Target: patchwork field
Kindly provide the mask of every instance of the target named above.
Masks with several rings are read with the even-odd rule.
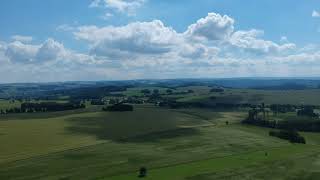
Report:
[[[170,110],[145,106],[140,106],[133,112],[118,113],[104,112],[84,112],[80,114],[71,114],[55,118],[42,119],[10,120],[0,121],[1,133],[0,142],[7,145],[1,148],[0,179],[137,179],[137,169],[143,165],[150,169],[148,179],[181,179],[188,178],[194,179],[215,177],[217,172],[221,175],[231,176],[228,170],[240,167],[239,171],[247,171],[253,164],[258,163],[263,164],[294,157],[298,154],[305,156],[314,155],[318,149],[318,139],[311,136],[314,140],[312,145],[305,146],[293,145],[285,141],[268,136],[268,129],[240,125],[239,122],[246,114],[241,112],[217,112],[201,109]],[[226,120],[230,121],[229,125],[224,124]],[[263,154],[268,151],[268,158]]]
[[[87,108],[56,112],[21,113],[0,115],[0,179],[35,179],[62,180],[81,179],[122,180],[138,179],[138,169],[145,166],[148,170],[148,175],[144,179],[160,180],[165,179],[175,180],[244,179],[298,179],[320,179],[320,136],[316,133],[300,132],[306,139],[307,144],[303,145],[292,144],[285,140],[269,136],[270,129],[246,125],[240,123],[248,114],[247,109],[211,109],[191,107],[187,108],[171,109],[153,104],[134,105],[134,112],[106,112],[101,110],[103,106],[91,105],[89,101],[85,101]],[[150,90],[159,89],[159,93],[166,98],[174,98],[181,102],[206,102],[258,103],[262,102],[288,104],[319,104],[317,97],[320,91],[316,90],[288,91],[274,91],[242,89],[226,89],[223,93],[210,92],[211,87],[199,86],[190,86],[173,89],[173,93],[169,95],[166,88],[151,87]],[[275,116],[270,113],[270,118],[278,118],[278,120],[290,120],[299,118],[294,111]],[[140,91],[146,88],[130,88],[122,94],[129,96],[142,96],[147,99]],[[4,108],[20,106],[17,102],[2,100],[0,106]]]

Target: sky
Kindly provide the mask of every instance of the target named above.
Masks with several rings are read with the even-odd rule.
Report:
[[[206,78],[255,77],[320,77],[320,0],[293,1],[289,0],[150,0],[32,0],[25,1],[16,0],[0,0],[0,83],[31,82],[84,81],[140,79]]]

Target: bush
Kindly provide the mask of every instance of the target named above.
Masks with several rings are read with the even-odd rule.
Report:
[[[305,138],[300,135],[297,131],[291,130],[283,130],[279,131],[270,131],[269,134],[271,136],[277,137],[281,139],[289,140],[292,143],[299,143],[306,144]]]

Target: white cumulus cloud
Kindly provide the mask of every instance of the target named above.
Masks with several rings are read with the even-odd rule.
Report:
[[[201,38],[205,38],[209,40],[223,40],[228,39],[231,34],[234,30],[234,19],[233,19],[226,15],[222,15],[215,13],[210,13],[204,18],[199,19],[196,23],[189,26],[188,29],[185,33],[190,36],[200,37]]]
[[[11,61],[16,62],[21,62],[26,63],[33,62],[35,61],[35,57],[40,47],[39,45],[35,45],[25,44],[19,41],[14,41],[16,42],[9,43],[7,46],[5,53],[6,55]]]
[[[262,76],[271,74],[275,76],[298,75],[320,75],[320,50],[318,46],[300,48],[283,36],[278,43],[268,39],[264,35],[264,31],[255,29],[247,30],[235,29],[235,21],[232,17],[215,13],[209,13],[208,15],[189,25],[184,32],[179,32],[159,20],[154,20],[146,22],[133,22],[119,26],[101,26],[89,25],[77,27],[76,25],[70,26],[61,26],[61,30],[71,31],[76,39],[88,47],[88,51],[80,53],[67,48],[62,43],[50,38],[41,43],[30,42],[16,39],[11,42],[0,42],[0,72],[12,72],[12,78],[20,79],[38,77],[39,81],[46,76],[58,80],[84,80],[145,78],[206,77]],[[100,7],[106,1],[96,1]]]
[[[296,45],[292,43],[287,43],[280,45],[276,43],[271,41],[265,40],[261,38],[264,34],[264,32],[260,30],[252,29],[253,30],[245,31],[237,31],[233,33],[230,39],[230,43],[235,46],[243,49],[258,53],[268,53],[272,55],[275,55],[275,53],[278,53],[293,49],[297,46]]]
[[[110,57],[125,55],[131,56],[135,54],[160,54],[169,52],[173,46],[181,40],[178,34],[171,28],[165,26],[160,20],[155,20],[150,22],[139,22],[131,23],[125,26],[117,27],[110,26],[99,28],[95,26],[90,26],[80,27],[78,31],[74,33],[77,39],[86,40],[92,44],[91,52],[95,54],[102,56],[112,56]]]
[[[318,11],[314,10],[313,9],[312,16],[313,17],[317,18],[320,17],[320,13]]]
[[[49,62],[60,62],[64,63],[67,62],[71,64],[74,63],[79,63],[81,64],[86,63],[90,64],[91,63],[96,63],[98,60],[91,56],[85,54],[77,53],[71,50],[65,48],[64,45],[50,38],[41,44],[33,44],[25,43],[18,41],[11,42],[6,44],[4,42],[0,47],[0,54],[6,57],[9,61],[13,63],[26,64],[41,64]]]

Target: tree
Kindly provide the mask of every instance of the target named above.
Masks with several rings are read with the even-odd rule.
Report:
[[[138,177],[143,178],[141,177],[146,177],[147,173],[147,169],[145,167],[141,167],[139,171],[139,173]]]
[[[300,116],[317,117],[316,116],[318,115],[314,113],[314,109],[313,108],[309,106],[306,106],[304,107],[300,110],[297,111],[297,115]]]
[[[224,92],[224,89],[220,88],[213,88],[209,91],[212,92]]]
[[[263,117],[264,121],[266,118],[265,105],[265,103],[262,103],[261,107],[262,107]]]
[[[167,94],[172,94],[173,91],[170,89],[168,89],[166,90]]]
[[[293,130],[283,130],[279,131],[270,131],[269,134],[271,136],[277,137],[281,139],[285,139],[290,141],[292,143],[300,143],[304,144],[306,143],[305,138],[300,135],[297,131]]]
[[[150,94],[152,92],[148,89],[144,89],[140,91],[142,92],[140,93],[146,94]]]
[[[132,105],[124,104],[114,104],[116,105],[109,106],[105,108],[102,109],[105,111],[115,111],[120,112],[129,111],[133,111],[133,107]]]
[[[153,92],[153,94],[159,94],[159,90],[158,89],[154,89]]]

